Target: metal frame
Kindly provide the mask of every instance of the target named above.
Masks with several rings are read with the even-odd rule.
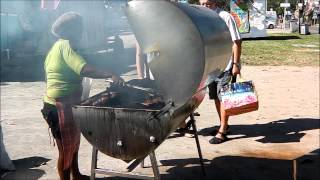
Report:
[[[149,179],[160,180],[160,174],[159,169],[157,163],[156,156],[154,150],[149,154],[150,159],[154,176],[150,176],[137,173],[132,173],[133,170],[140,164],[141,164],[141,168],[144,168],[144,161],[145,157],[143,158],[134,160],[127,168],[127,172],[113,171],[115,170],[97,168],[97,160],[98,150],[94,145],[92,151],[91,173],[90,180],[95,180],[96,173],[97,174],[111,175],[114,176],[123,177],[137,179]],[[204,176],[206,175],[203,160],[201,149],[198,136],[197,129],[194,116],[199,116],[199,114],[195,113],[190,114],[190,118],[189,122],[191,123],[197,147],[200,162],[202,170],[202,172]]]
[[[203,175],[206,176],[206,174],[204,166],[203,159],[202,155],[201,148],[199,141],[197,130],[196,124],[194,116],[197,115],[195,116],[200,116],[200,114],[196,113],[191,113],[190,118],[190,119],[192,126],[193,132],[194,130],[195,139],[197,147],[199,158],[202,170]]]

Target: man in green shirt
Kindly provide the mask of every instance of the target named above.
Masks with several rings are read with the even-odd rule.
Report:
[[[44,66],[46,74],[47,86],[47,92],[45,98],[44,96],[44,101],[50,104],[55,105],[55,98],[57,98],[69,95],[73,92],[81,88],[81,83],[82,79],[81,72],[86,63],[87,62],[72,49],[68,40],[59,39],[54,45],[48,54]]]
[[[69,12],[62,15],[56,20],[52,26],[52,33],[60,39],[53,45],[46,58],[44,65],[46,76],[46,93],[44,97],[44,106],[41,111],[50,128],[54,138],[56,140],[59,152],[58,164],[57,166],[60,179],[65,180],[70,180],[70,171],[74,179],[88,179],[88,177],[80,174],[78,167],[78,153],[80,141],[80,131],[73,119],[72,110],[72,105],[80,102],[82,90],[82,77],[101,78],[112,78],[114,83],[123,84],[124,82],[121,78],[110,71],[101,71],[86,63],[86,61],[72,48],[78,44],[82,34],[82,17],[78,14],[73,12]]]

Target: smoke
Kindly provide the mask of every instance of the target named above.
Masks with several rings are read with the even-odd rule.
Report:
[[[12,1],[4,0],[6,1],[1,1],[1,49],[5,49],[12,48],[14,42],[22,39],[24,35],[23,33],[26,32],[34,31],[32,23],[32,21],[27,15],[30,10],[33,9],[34,2],[33,1],[29,2],[23,1]]]
[[[82,16],[83,16],[85,32],[83,38],[83,42],[82,47],[85,48],[93,49],[104,44],[108,36],[116,34],[117,35],[127,32],[129,27],[123,14],[121,8],[125,3],[127,1],[119,0],[115,1],[91,0],[64,0],[60,1],[59,5],[55,10],[49,9],[41,9],[41,1],[17,0],[12,1],[6,0],[1,2],[1,16],[3,25],[1,29],[4,33],[8,33],[10,37],[9,42],[16,38],[11,36],[23,36],[23,33],[28,32],[35,32],[39,33],[48,31],[54,20],[60,15],[66,12],[72,11],[77,12]]]
[[[1,0],[1,68],[6,72],[1,72],[1,81],[9,80],[20,81],[24,80],[25,78],[43,80],[43,62],[47,53],[57,39],[50,32],[52,23],[62,14],[66,12],[73,11],[78,13],[83,17],[84,25],[84,32],[80,44],[77,45],[80,54],[84,56],[88,62],[101,68],[116,67],[115,71],[121,73],[131,70],[128,66],[133,65],[135,61],[134,37],[132,38],[132,33],[122,9],[127,0],[61,0],[55,10],[47,6],[43,10],[43,1],[39,0]],[[33,71],[27,71],[23,69],[33,68]],[[24,75],[18,78],[17,74]]]

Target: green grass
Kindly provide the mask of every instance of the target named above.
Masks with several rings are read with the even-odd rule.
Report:
[[[242,54],[241,59],[243,64],[250,65],[272,65],[276,66],[278,65],[301,66],[319,66],[320,57],[319,52],[320,35],[318,34],[309,35],[289,34],[270,34],[267,39],[259,40],[244,40],[242,44]]]

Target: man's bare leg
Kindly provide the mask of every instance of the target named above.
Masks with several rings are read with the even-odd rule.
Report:
[[[61,180],[70,180],[70,168],[69,168],[65,170],[64,169],[64,158],[62,145],[61,140],[57,139],[56,138],[57,147],[58,145],[59,155],[58,162],[57,164],[58,172],[60,179]]]
[[[220,109],[221,103],[219,99],[215,99],[215,104],[217,112],[219,116],[219,120],[221,121],[221,111],[220,113],[221,109],[220,111],[221,107]]]
[[[224,139],[223,134],[226,134],[227,129],[228,125],[228,122],[229,116],[225,114],[224,107],[220,104],[222,103],[218,100],[220,99],[215,99],[215,103],[216,109],[218,113],[220,122],[220,126],[218,130],[219,133],[216,134],[215,137],[220,139]]]
[[[227,115],[226,114],[223,106],[220,105],[220,127],[218,131],[219,132],[221,133],[217,133],[215,137],[218,138],[223,139],[226,137],[223,137],[223,134],[226,134],[228,123],[229,116]]]
[[[144,58],[142,51],[138,43],[136,43],[136,65],[138,77],[139,79],[143,79],[144,77],[144,70],[145,72],[144,61],[145,61]]]
[[[88,180],[91,179],[87,176],[81,174],[79,170],[78,163],[78,151],[75,153],[74,154],[72,162],[71,167],[72,180]]]

